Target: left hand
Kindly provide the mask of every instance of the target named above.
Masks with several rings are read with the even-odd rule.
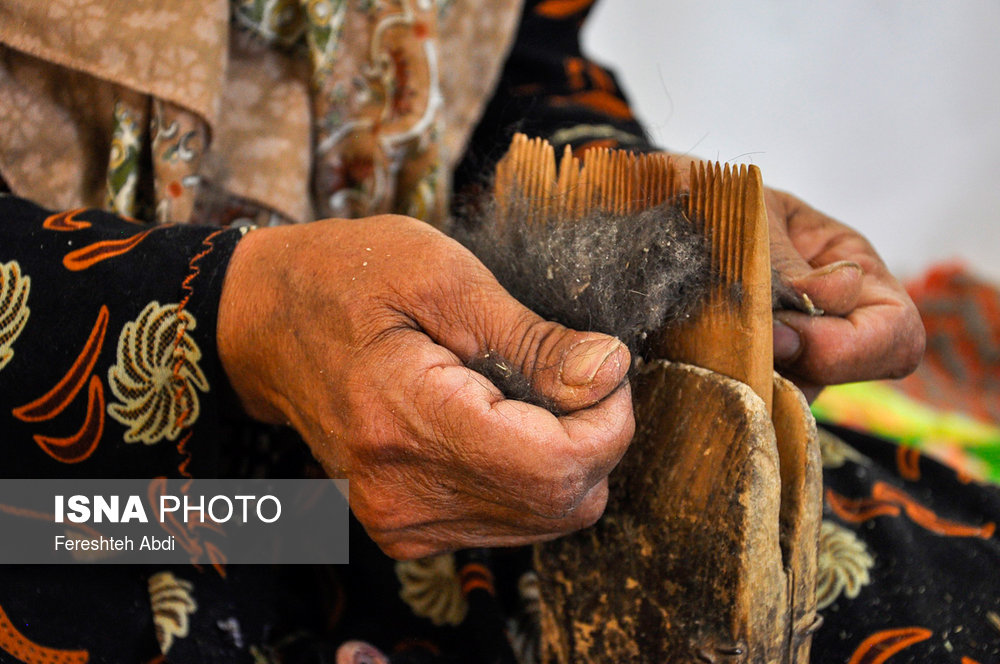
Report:
[[[898,280],[894,278],[869,242],[855,230],[815,210],[788,193],[767,189],[765,198],[770,228],[772,265],[793,288],[806,294],[826,315],[815,317],[793,311],[776,311],[774,336],[776,368],[799,386],[811,402],[824,386],[866,380],[903,377],[914,370],[922,357],[925,346],[925,333],[916,307]]]

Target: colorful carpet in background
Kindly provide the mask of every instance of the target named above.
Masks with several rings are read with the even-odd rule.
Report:
[[[862,430],[914,447],[977,480],[987,480],[1000,484],[1000,289],[974,276],[959,264],[945,264],[933,268],[922,278],[906,285],[920,312],[927,332],[927,353],[915,373],[900,381],[883,381],[843,385],[825,390],[812,406],[817,420]]]

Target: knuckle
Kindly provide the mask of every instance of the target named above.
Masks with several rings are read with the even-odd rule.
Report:
[[[512,323],[507,329],[502,331],[506,338],[501,340],[502,346],[508,349],[509,359],[522,369],[529,376],[536,372],[542,365],[543,349],[556,330],[556,325],[537,317],[531,310],[524,309],[513,318]]]
[[[915,371],[922,359],[926,348],[926,334],[922,325],[918,320],[914,325],[908,326],[903,339],[897,345],[897,357],[891,378],[902,378]]]
[[[576,513],[576,529],[588,528],[596,524],[603,515],[607,506],[608,494],[606,482],[601,491],[596,492],[581,504]]]
[[[625,452],[630,444],[636,429],[635,419],[631,398],[624,398],[617,407],[618,411],[609,416],[610,423],[605,438],[602,442],[602,450],[606,453],[620,458]]]
[[[540,488],[536,510],[540,515],[549,518],[564,518],[568,515],[580,504],[586,493],[586,483],[582,473],[575,473],[570,475],[557,478],[540,485]]]

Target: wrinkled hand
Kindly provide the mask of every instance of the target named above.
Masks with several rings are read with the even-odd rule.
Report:
[[[774,333],[776,367],[803,389],[810,401],[817,396],[822,386],[862,380],[902,377],[915,369],[924,351],[925,333],[916,307],[899,282],[893,277],[868,241],[856,231],[817,211],[787,193],[767,189],[766,204],[770,226],[772,264],[789,284],[809,297],[827,315],[816,317],[790,311],[777,312]]]
[[[350,478],[351,508],[376,542],[392,557],[411,558],[462,547],[512,545],[550,539],[592,524],[602,514],[607,498],[607,475],[619,461],[634,431],[630,393],[623,379],[631,361],[624,345],[609,336],[574,331],[541,319],[510,297],[471,253],[436,230],[411,218],[388,215],[357,220],[341,220],[253,231],[239,243],[228,270],[219,309],[219,352],[225,370],[249,415],[264,421],[292,424],[332,476]],[[537,389],[568,414],[557,417],[543,409],[503,398],[498,389],[463,363],[486,350],[497,351],[524,371]]]

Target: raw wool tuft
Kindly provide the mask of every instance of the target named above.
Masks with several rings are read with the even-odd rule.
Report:
[[[515,365],[495,350],[488,350],[478,354],[466,363],[467,367],[480,374],[486,378],[501,391],[506,399],[521,401],[543,408],[557,414],[562,414],[562,410],[557,406],[554,400],[541,393],[533,387],[529,378]]]
[[[713,281],[708,244],[674,202],[629,215],[598,211],[570,221],[534,217],[527,221],[525,200],[511,202],[504,216],[496,202],[481,206],[452,229],[452,235],[472,251],[514,297],[541,316],[578,330],[603,332],[621,339],[636,358],[643,354],[646,336],[692,315]],[[553,401],[533,388],[528,376],[494,349],[485,349],[467,365],[491,381],[508,398],[540,406],[557,414],[561,412]]]
[[[506,222],[495,203],[480,208],[480,213],[456,225],[453,235],[477,256],[513,296],[541,316],[578,330],[595,331],[618,337],[635,354],[642,354],[645,337],[693,314],[713,281],[707,242],[673,201],[630,215],[597,210],[572,221],[533,218],[530,222]],[[510,205],[507,218],[520,216],[510,211],[525,209],[523,204]]]

